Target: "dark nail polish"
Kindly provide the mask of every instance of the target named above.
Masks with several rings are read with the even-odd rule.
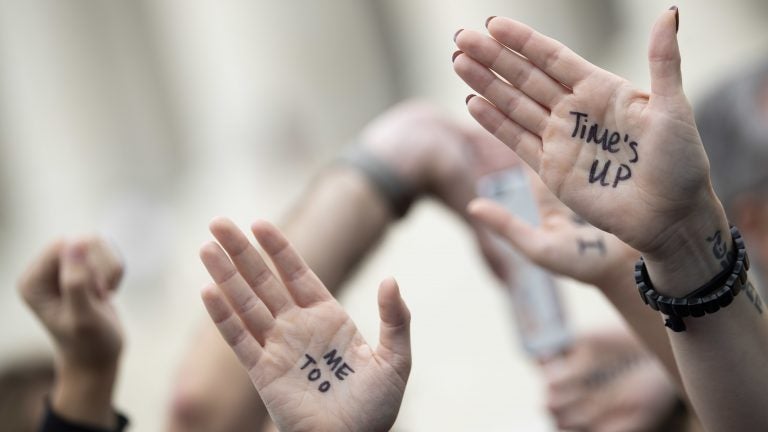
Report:
[[[458,36],[464,29],[458,29],[460,30],[456,31],[453,37],[454,42],[455,42]]]
[[[477,95],[474,94],[470,94],[470,96],[469,94],[465,100],[465,103],[468,104],[471,99]]]
[[[488,28],[488,26],[491,20],[497,16],[491,16],[487,18],[485,22],[485,27]]]
[[[676,34],[678,32],[679,28],[679,10],[677,6],[672,6],[668,9],[670,10],[674,10],[675,12]]]
[[[452,56],[452,62],[455,62],[456,58],[460,55],[463,54],[463,51],[458,50],[457,52],[456,50]]]

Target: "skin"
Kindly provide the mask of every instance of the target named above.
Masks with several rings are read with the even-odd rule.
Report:
[[[492,18],[487,25],[491,37],[467,30],[457,35],[456,44],[465,54],[457,57],[453,67],[466,82],[485,97],[471,97],[467,107],[475,119],[518,154],[531,167],[558,199],[594,226],[614,235],[644,255],[650,277],[660,294],[681,298],[713,278],[722,269],[707,239],[718,230],[727,236],[728,226],[723,209],[713,191],[708,172],[709,164],[695,125],[690,105],[683,92],[676,29],[679,16],[674,9],[661,14],[652,31],[648,58],[651,75],[651,93],[638,90],[626,80],[594,66],[554,40],[540,34],[523,24],[507,18]],[[687,320],[688,332],[668,333],[685,389],[706,430],[751,430],[768,428],[768,415],[764,409],[768,377],[749,372],[762,369],[768,360],[768,323],[744,295],[736,298],[728,308],[707,317]],[[639,161],[632,166],[632,177],[613,189],[588,182],[590,167],[594,159],[627,161],[630,156],[625,149],[609,156],[597,146],[571,137],[573,126],[571,111],[585,112],[607,129],[629,134],[638,144]],[[491,76],[491,69],[507,81]]]
[[[360,133],[357,144],[385,164],[406,185],[416,193],[416,201],[429,197],[436,199],[467,223],[475,234],[481,252],[496,275],[502,277],[507,268],[504,256],[490,240],[487,229],[468,217],[466,206],[476,196],[475,182],[482,175],[519,162],[517,157],[489,133],[476,125],[460,125],[428,103],[417,101],[407,101],[393,107],[366,126]],[[321,171],[279,223],[281,229],[332,294],[339,293],[348,277],[375,247],[391,225],[398,222],[390,207],[367,177],[357,169],[343,164],[334,164]],[[258,431],[267,416],[258,396],[236,358],[212,326],[203,327],[183,360],[169,413],[167,430],[175,432],[237,432],[250,428]]]
[[[598,432],[634,432],[658,430],[662,423],[669,417],[677,402],[676,393],[662,366],[647,352],[639,341],[623,329],[591,332],[577,337],[569,350],[563,355],[544,364],[542,369],[547,391],[547,407],[559,429]]]
[[[253,223],[252,232],[275,268],[276,274],[271,271],[257,250],[231,221],[219,218],[212,222],[211,231],[219,242],[203,245],[200,255],[215,284],[203,290],[202,297],[209,315],[246,370],[279,430],[290,431],[316,430],[325,431],[389,430],[396,419],[411,366],[409,312],[399,293],[396,283],[390,278],[381,283],[379,294],[379,311],[381,319],[380,344],[375,350],[365,342],[350,318],[279,230],[266,222]],[[334,348],[355,371],[342,380],[332,377],[321,356]],[[317,383],[307,380],[307,371],[300,368],[306,363],[306,353],[315,358],[324,378],[332,383],[327,393],[319,392]]]
[[[531,171],[529,178],[541,217],[541,225],[533,227],[493,201],[481,198],[473,201],[468,210],[473,218],[503,238],[533,262],[554,273],[596,286],[619,311],[646,346],[652,349],[670,374],[682,389],[681,378],[665,331],[660,322],[658,314],[638,301],[634,278],[634,265],[641,254],[614,236],[600,230],[585,222],[557,199]],[[601,241],[604,247],[603,252],[595,249],[580,250],[578,240]]]
[[[468,217],[466,206],[476,195],[476,182],[482,175],[520,163],[518,158],[507,151],[494,137],[475,125],[464,125],[444,114],[428,103],[417,101],[408,101],[393,107],[367,125],[360,134],[361,146],[389,168],[405,184],[417,192],[417,198],[434,197],[454,213],[465,220],[474,233],[481,253],[496,276],[504,280],[509,269],[503,254],[491,243],[487,230]]]
[[[470,203],[468,211],[473,218],[506,240],[532,262],[554,273],[596,286],[622,314],[646,347],[650,347],[661,363],[652,362],[634,372],[631,378],[616,381],[613,386],[597,388],[555,385],[549,375],[545,374],[550,390],[548,396],[549,404],[561,405],[560,400],[567,400],[567,409],[550,409],[559,427],[568,429],[577,424],[579,430],[647,430],[649,425],[662,420],[676,401],[675,395],[682,392],[681,378],[665,331],[659,324],[658,314],[638,301],[633,276],[634,264],[640,254],[613,235],[604,232],[585,222],[557,199],[535,175],[530,172],[529,179],[541,218],[540,226],[532,226],[491,200],[479,198]],[[635,337],[624,332],[618,332],[618,338],[598,338],[616,343],[605,343],[599,347],[600,353],[592,352],[598,346],[592,341],[600,335],[590,335],[574,342],[574,349],[556,361],[560,369],[575,377],[589,373],[595,365],[593,361],[584,360],[586,353],[599,360],[615,351],[623,352],[626,346],[638,352],[641,348]],[[600,404],[589,404],[593,409],[575,414],[571,407],[577,400],[559,393],[579,393],[579,400],[602,400]],[[602,241],[603,250],[591,249],[580,251],[579,240]],[[675,378],[678,388],[669,384],[669,376]],[[630,384],[633,380],[645,385]],[[658,372],[660,365],[667,371]]]
[[[18,285],[21,296],[49,333],[55,345],[55,362],[56,380],[51,396],[52,410],[64,418],[77,423],[110,429],[115,427],[117,419],[112,408],[112,395],[117,373],[120,354],[123,344],[123,333],[117,313],[112,303],[112,298],[119,284],[123,271],[122,263],[113,250],[105,241],[97,237],[80,237],[72,240],[59,240],[48,246],[32,263],[24,273]]]

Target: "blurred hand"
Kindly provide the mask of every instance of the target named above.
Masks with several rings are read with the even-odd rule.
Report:
[[[111,405],[111,398],[120,354],[123,344],[123,334],[117,313],[111,301],[122,276],[123,266],[113,249],[103,240],[97,237],[82,237],[72,240],[61,240],[49,245],[24,273],[19,282],[20,294],[52,337],[56,350],[56,381],[50,401],[55,412],[71,421],[98,427],[113,428],[117,420]]]
[[[194,341],[184,356],[174,379],[172,398],[166,421],[165,432],[226,432],[259,431],[259,425],[263,425],[269,418],[260,398],[232,350],[223,340],[214,325],[209,322],[204,322],[199,331],[194,332]]]
[[[508,241],[532,262],[554,273],[570,277],[584,283],[595,285],[604,290],[625,286],[623,282],[633,270],[634,263],[639,257],[639,253],[614,236],[597,229],[576,215],[556,198],[535,175],[528,178],[536,199],[542,223],[536,227],[530,225],[492,200],[481,198],[474,200],[469,207],[469,213],[477,221]]]
[[[82,237],[72,240],[61,240],[49,245],[24,273],[18,285],[21,296],[36,315],[54,340],[61,363],[72,368],[95,371],[112,368],[119,357],[123,342],[122,330],[118,316],[111,300],[117,288],[123,273],[123,265],[112,249],[103,239],[96,237]]]
[[[550,360],[542,366],[547,387],[547,406],[559,429],[595,432],[637,432],[659,430],[663,423],[668,422],[678,403],[674,387],[665,373],[663,368],[641,345],[632,335],[623,330],[622,331],[595,332],[576,338],[572,346],[563,356]]]
[[[211,223],[211,231],[219,242],[206,244],[201,250],[201,258],[215,283],[204,290],[202,296],[210,316],[247,371],[277,427],[284,431],[357,431],[361,430],[386,431],[393,425],[398,412],[411,366],[409,321],[410,314],[393,279],[382,282],[379,292],[379,309],[381,321],[380,345],[374,350],[363,339],[350,318],[279,231],[268,223],[258,222],[251,227],[254,235],[276,268],[279,277],[275,276],[242,232],[230,220],[218,219]]]
[[[477,126],[460,124],[426,102],[410,101],[397,105],[370,123],[361,133],[360,145],[386,165],[405,183],[418,192],[432,195],[462,217],[466,219],[466,207],[470,200],[476,197],[476,185],[478,178],[491,172],[507,168],[518,163],[517,157],[492,135]],[[490,239],[486,231],[468,219],[476,235],[480,249],[495,274],[503,279],[508,267],[504,255]]]
[[[722,207],[713,192],[708,175],[709,164],[694,122],[691,108],[683,92],[676,32],[676,11],[669,10],[661,16],[652,31],[649,56],[651,75],[651,94],[643,92],[624,79],[592,65],[561,44],[536,32],[524,24],[507,18],[495,17],[488,21],[489,36],[470,30],[461,31],[455,40],[463,54],[455,58],[454,68],[460,77],[486,98],[475,97],[468,100],[468,109],[475,119],[513,150],[536,171],[549,189],[563,202],[593,225],[616,236],[644,254],[648,261],[662,262],[670,268],[688,263],[713,261],[702,253],[712,248],[704,240],[718,230],[728,230]]]

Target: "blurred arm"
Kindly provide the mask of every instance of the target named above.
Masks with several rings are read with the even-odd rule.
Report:
[[[123,272],[122,264],[113,251],[102,239],[86,237],[70,241],[53,242],[26,271],[19,284],[20,294],[52,337],[55,345],[56,357],[55,371],[56,379],[50,401],[50,411],[47,415],[43,430],[121,430],[126,424],[125,418],[115,414],[112,405],[112,395],[116,379],[123,338],[119,318],[111,302],[111,298],[117,288]],[[61,425],[69,425],[71,429],[60,429]]]
[[[395,220],[392,209],[368,178],[357,168],[341,164],[337,164],[323,172],[298,201],[284,219],[281,228],[307,262],[333,294],[338,292],[339,288],[355,267],[372,248],[382,236],[388,225]]]

